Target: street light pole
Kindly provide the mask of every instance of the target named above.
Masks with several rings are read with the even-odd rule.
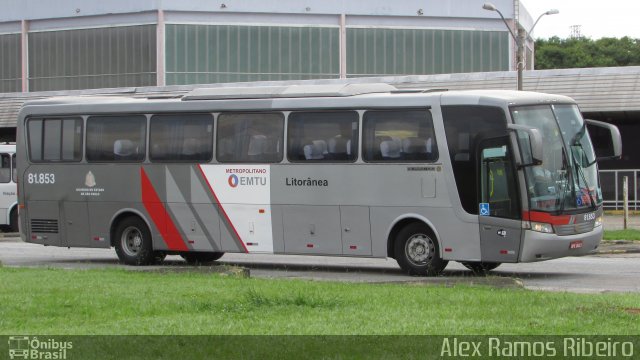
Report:
[[[519,24],[518,20],[516,18],[516,26],[517,36],[512,30],[501,12],[491,3],[485,3],[482,8],[489,11],[494,11],[498,13],[516,44],[516,57],[517,79],[517,90],[523,90],[523,81],[524,59],[524,48],[526,39],[533,30],[541,18],[546,15],[554,15],[560,12],[556,9],[551,9],[541,14],[537,19],[532,27],[531,27],[527,33]]]

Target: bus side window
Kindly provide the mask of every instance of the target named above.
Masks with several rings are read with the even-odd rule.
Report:
[[[9,183],[11,180],[11,159],[9,154],[3,153],[4,154],[0,154],[0,160],[1,164],[0,171],[0,183]]]
[[[367,111],[364,116],[363,143],[363,157],[365,161],[374,162],[433,162],[439,159],[436,140],[434,134],[432,117],[430,112],[424,108],[415,110],[377,110]]]
[[[17,183],[18,181],[17,179],[18,175],[16,158],[16,154],[13,154],[12,157],[11,168],[12,166],[12,178],[14,183]]]
[[[290,161],[295,162],[313,161],[320,162],[352,162],[357,159],[358,127],[359,114],[354,111],[320,111],[318,112],[294,112],[289,115],[288,132],[288,145],[287,156]]]
[[[224,113],[219,115],[217,123],[216,159],[220,162],[263,163],[276,163],[281,161],[283,157],[282,141],[284,134],[284,117],[282,113],[266,112],[262,113]]]
[[[139,162],[144,160],[146,153],[146,116],[138,115],[129,116],[126,115],[122,116],[92,116],[87,121],[87,148],[86,152],[88,161],[101,162]]]
[[[174,161],[197,162],[207,162],[212,159],[213,151],[213,116],[210,114],[183,114],[181,115],[155,115],[151,117],[150,124],[150,157],[151,161]]]

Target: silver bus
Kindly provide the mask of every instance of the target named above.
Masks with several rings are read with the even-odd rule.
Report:
[[[488,271],[503,263],[528,262],[586,254],[597,248],[602,237],[602,200],[596,160],[621,155],[620,132],[612,125],[591,121],[589,132],[575,102],[567,97],[527,92],[501,91],[444,91],[398,90],[386,83],[198,89],[178,98],[152,99],[109,97],[70,97],[31,101],[22,108],[17,124],[20,222],[24,241],[51,246],[114,248],[120,260],[127,265],[153,264],[168,254],[179,254],[189,262],[214,262],[226,252],[292,254],[394,258],[406,272],[416,275],[436,275],[453,259],[476,271]]]

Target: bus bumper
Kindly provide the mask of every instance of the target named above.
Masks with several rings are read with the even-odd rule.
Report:
[[[580,234],[564,236],[559,236],[555,234],[549,234],[537,232],[529,230],[524,231],[524,235],[520,255],[520,262],[531,262],[540,261],[569,256],[579,256],[586,255],[596,250],[599,245],[603,235],[603,227],[600,226],[589,232]]]

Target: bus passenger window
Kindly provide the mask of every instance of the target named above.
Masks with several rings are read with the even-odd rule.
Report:
[[[88,161],[99,162],[139,162],[144,160],[146,151],[146,117],[141,115],[133,116],[96,116],[90,117],[87,121],[87,146],[86,153]]]
[[[432,118],[430,112],[426,110],[383,110],[379,111],[367,111],[364,116],[363,143],[363,156],[365,161],[374,162],[386,161],[395,162],[435,162],[438,158],[438,152],[434,135]]]
[[[12,178],[14,183],[17,183],[18,173],[17,169],[16,154],[13,154],[12,157]]]
[[[0,154],[0,183],[9,183],[11,179],[11,165],[10,158],[9,154]]]
[[[358,132],[359,114],[354,111],[325,111],[323,112],[294,112],[289,115],[288,136],[288,146],[287,155],[289,160],[293,162],[315,161],[322,162],[354,162],[357,158]]]
[[[185,114],[183,115],[155,115],[151,117],[150,124],[150,157],[151,161],[174,161],[197,162],[207,162],[211,160],[213,152],[213,116],[209,114]]]
[[[53,161],[58,162],[63,161],[76,162],[81,160],[82,156],[82,119],[65,119],[55,118],[53,119],[33,119],[28,121],[27,128],[28,131],[27,136],[30,160],[34,162],[42,162]]]
[[[283,149],[284,117],[282,113],[224,113],[219,116],[217,124],[216,157],[219,162],[267,163],[276,163],[281,161],[283,157]]]

